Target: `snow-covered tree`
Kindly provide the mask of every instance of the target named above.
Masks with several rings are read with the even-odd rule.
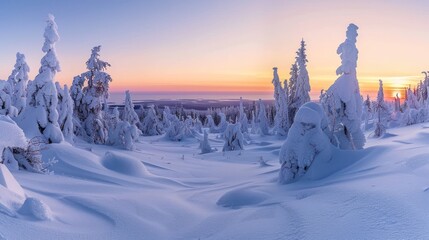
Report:
[[[296,111],[304,104],[310,101],[310,97],[309,93],[311,89],[310,87],[308,71],[307,70],[307,61],[308,63],[306,52],[306,45],[304,40],[302,39],[300,47],[297,52],[296,61],[296,66],[293,65],[291,69],[291,80],[293,89],[290,89],[293,94],[291,97],[289,102],[291,111],[290,112],[291,116],[290,117],[293,121]]]
[[[240,122],[235,124],[228,124],[227,128],[223,134],[225,143],[224,142],[223,151],[228,151],[243,150],[244,148],[244,139],[241,130]]]
[[[214,151],[216,150],[212,148],[209,142],[208,138],[208,134],[206,130],[204,132],[203,142],[202,140],[200,143],[201,154],[204,154],[209,153]]]
[[[252,134],[256,134],[258,131],[258,126],[256,122],[255,111],[252,111],[251,126],[251,132]]]
[[[170,108],[167,106],[164,107],[162,118],[163,116],[162,123],[164,130],[169,128],[168,127],[170,126],[171,116],[172,116]]]
[[[123,115],[122,119],[125,121],[129,122],[132,125],[134,125],[138,123],[139,122],[139,118],[137,114],[134,109],[134,105],[132,101],[130,92],[127,90],[125,93],[125,99]],[[156,113],[154,112],[153,112],[154,114]]]
[[[24,129],[27,134],[31,135],[30,138],[37,136],[44,136],[48,143],[57,143],[63,141],[63,135],[58,123],[58,114],[57,110],[58,98],[56,88],[54,83],[54,79],[56,72],[60,71],[60,67],[55,50],[55,43],[60,39],[57,30],[57,26],[54,20],[54,16],[50,15],[49,14],[44,34],[45,41],[42,50],[45,54],[41,61],[41,66],[38,74],[28,87],[27,98],[27,106],[18,120],[20,127]],[[27,128],[34,128],[30,130]]]
[[[16,62],[13,70],[11,74],[8,79],[8,81],[11,87],[11,95],[12,105],[17,108],[18,114],[22,112],[26,105],[27,84],[28,82],[28,73],[30,69],[25,60],[25,55],[18,52],[16,55]]]
[[[372,114],[372,110],[371,103],[369,95],[367,95],[367,99],[364,101],[363,106],[363,113],[365,116],[365,121],[364,130],[368,130],[369,128],[369,119],[371,118]]]
[[[276,113],[274,119],[274,132],[279,135],[282,136],[286,136],[289,129],[288,105],[288,102],[286,93],[282,86],[277,72],[277,68],[275,66],[273,69],[273,78],[272,82],[274,86],[274,91],[275,107]]]
[[[74,132],[73,129],[74,129],[73,122],[73,112],[74,108],[73,105],[73,101],[69,93],[68,86],[64,84],[64,88],[62,90],[58,82],[56,82],[56,86],[58,95],[58,101],[57,110],[59,114],[58,123],[63,134],[65,139],[70,142],[73,141]]]
[[[240,97],[239,114],[239,121],[241,125],[241,129],[242,133],[248,133],[248,119],[246,113],[245,114],[243,104],[242,97]]]
[[[9,81],[0,80],[0,114],[12,117],[14,117],[18,115],[18,109],[12,105],[13,91]]]
[[[147,111],[145,118],[143,119],[142,126],[142,134],[146,136],[153,136],[162,134],[162,129],[161,124],[158,119],[155,112],[154,107],[152,104]]]
[[[318,104],[312,103],[311,108],[304,105],[299,109],[295,116],[295,120],[291,127],[287,138],[280,151],[279,159],[281,166],[279,174],[279,182],[283,184],[288,183],[304,175],[311,166],[314,161],[328,161],[332,156],[330,140],[323,131],[321,127],[321,123],[324,116],[323,110]],[[320,110],[313,110],[317,108]]]
[[[358,51],[356,47],[356,40],[358,27],[351,23],[348,27],[345,41],[338,46],[337,53],[341,56],[342,64],[338,68],[336,72],[340,76],[328,90],[322,100],[322,103],[328,116],[333,134],[330,140],[343,149],[362,149],[365,143],[365,137],[361,129],[362,101],[359,88],[356,71],[358,55]]]
[[[108,131],[103,118],[103,110],[106,104],[108,96],[109,85],[112,80],[111,76],[105,72],[106,68],[110,66],[110,64],[100,59],[99,54],[101,46],[96,46],[91,51],[91,55],[86,64],[88,71],[81,74],[81,75],[74,78],[72,86],[72,93],[71,95],[75,103],[75,116],[78,116],[82,127],[89,141],[100,144],[106,143],[108,136]],[[83,87],[86,81],[87,85]]]
[[[288,89],[289,94],[288,95],[288,113],[290,126],[292,124],[294,119],[293,119],[297,110],[291,103],[296,101],[295,98],[296,100],[297,91],[296,93],[297,88],[298,72],[298,66],[296,60],[295,63],[291,65],[290,72],[290,76],[287,87],[285,84],[285,89]]]
[[[375,108],[377,116],[376,129],[375,127],[374,136],[376,137],[380,137],[384,135],[386,131],[387,126],[387,122],[389,119],[389,115],[390,115],[388,107],[384,100],[383,84],[381,79],[380,81],[379,79],[379,89],[377,97],[377,101],[375,105]]]
[[[173,115],[171,115],[170,121],[170,125],[166,131],[166,136],[169,140],[174,141],[182,141],[186,136],[184,131],[185,127],[183,122],[178,119],[177,116]]]
[[[263,103],[261,99],[259,99],[259,109],[257,121],[258,129],[258,133],[262,135],[269,135],[269,126],[265,108],[265,104]]]

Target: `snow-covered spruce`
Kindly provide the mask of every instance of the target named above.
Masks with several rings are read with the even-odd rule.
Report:
[[[103,144],[107,142],[108,136],[108,132],[106,124],[103,118],[103,110],[105,107],[108,96],[109,85],[112,80],[111,76],[105,72],[106,68],[110,66],[110,64],[98,58],[101,46],[96,46],[91,51],[91,55],[86,64],[88,71],[83,73],[79,76],[76,76],[73,81],[71,95],[75,104],[75,114],[78,118],[79,124],[83,129],[76,133],[84,133],[86,138],[91,142],[99,144]],[[86,81],[87,85],[85,87],[84,85]]]
[[[240,123],[235,123],[237,124],[228,124],[227,128],[223,134],[224,140],[225,141],[222,152],[228,151],[243,150],[244,148],[244,140],[243,135],[241,131],[241,127]]]
[[[379,137],[383,136],[386,132],[388,121],[390,117],[390,114],[389,109],[387,105],[384,100],[383,84],[381,79],[380,81],[379,79],[379,89],[377,97],[377,101],[375,105],[375,108],[377,119],[374,135],[375,137]]]
[[[296,111],[305,103],[310,101],[309,91],[311,90],[309,81],[309,77],[306,64],[308,63],[306,52],[306,45],[304,40],[302,39],[300,47],[296,53],[297,54],[296,59],[296,64],[292,65],[291,72],[291,89],[290,87],[291,96],[289,100],[290,118],[293,122]]]
[[[242,133],[248,133],[248,119],[246,113],[245,114],[243,104],[242,97],[240,97],[239,114],[239,121],[241,125],[241,129]]]
[[[22,112],[26,105],[27,84],[28,82],[28,73],[30,69],[25,60],[25,55],[18,52],[16,55],[16,62],[13,70],[11,74],[8,78],[8,81],[11,87],[11,95],[12,105],[17,108],[18,114]]]
[[[259,109],[257,121],[257,132],[261,135],[269,135],[269,126],[266,112],[265,108],[265,104],[263,103],[261,99],[259,99]]]
[[[152,104],[146,112],[146,116],[144,118],[142,122],[142,126],[141,130],[143,135],[148,136],[153,136],[162,134],[162,125],[159,121],[157,116],[156,115],[153,104]],[[168,124],[165,125],[169,125],[169,122]],[[168,117],[165,118],[168,119]]]
[[[214,151],[214,150],[211,146],[208,139],[208,134],[206,130],[204,132],[204,136],[203,141],[200,142],[201,155],[202,154],[204,154],[209,153]]]
[[[28,87],[27,100],[27,106],[24,111],[19,117],[17,121],[20,126],[29,138],[40,136],[44,137],[48,143],[57,143],[63,141],[63,135],[58,123],[58,116],[57,107],[58,101],[56,88],[54,83],[54,79],[56,72],[60,71],[60,66],[56,56],[55,47],[55,43],[60,39],[57,30],[57,26],[54,20],[54,16],[50,15],[49,14],[44,34],[45,41],[42,50],[46,54],[41,60],[41,66],[38,74]]]
[[[58,101],[57,110],[59,114],[58,123],[63,134],[65,139],[70,142],[74,141],[73,140],[74,135],[73,116],[73,101],[69,93],[68,87],[66,84],[62,90],[58,82],[56,82],[56,86],[58,95]]]
[[[174,115],[172,115],[168,118],[170,118],[170,125],[166,131],[166,138],[172,141],[179,141],[183,140],[186,136],[184,131],[185,129],[185,124],[181,121]]]
[[[338,46],[337,53],[341,56],[342,63],[336,71],[337,75],[341,75],[328,90],[321,100],[327,114],[331,127],[332,131],[331,141],[336,145],[343,149],[362,149],[365,143],[365,137],[361,129],[362,102],[356,72],[358,53],[356,45],[357,32],[358,28],[355,24],[350,24],[347,29],[346,40]]]
[[[5,115],[12,117],[14,117],[18,115],[18,109],[12,105],[13,92],[12,87],[9,81],[0,80],[0,114]]]
[[[276,111],[274,121],[274,132],[279,135],[282,136],[286,136],[289,129],[288,105],[288,102],[286,93],[281,85],[280,79],[277,72],[277,68],[275,66],[273,69],[273,78],[272,82],[274,86],[274,90],[275,108]]]
[[[288,183],[304,175],[314,161],[319,161],[328,160],[332,157],[330,140],[322,130],[321,125],[322,120],[324,117],[321,113],[323,114],[323,109],[317,105],[312,105],[312,107],[317,106],[320,110],[316,111],[304,105],[296,113],[294,122],[291,127],[287,138],[281,149],[279,159],[281,166],[279,177],[279,182],[283,184]]]

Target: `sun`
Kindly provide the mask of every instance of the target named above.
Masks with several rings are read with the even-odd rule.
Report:
[[[393,91],[392,93],[392,97],[395,98],[396,98],[397,95],[400,99],[401,97],[401,92],[399,91]]]

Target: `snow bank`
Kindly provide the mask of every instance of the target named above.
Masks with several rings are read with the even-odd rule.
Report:
[[[18,125],[9,118],[9,117],[1,115],[0,118],[0,128],[2,132],[0,136],[0,149],[2,152],[4,148],[9,147],[14,147],[25,148],[27,145],[27,140],[24,133],[22,129],[18,127]]]
[[[124,154],[116,153],[108,151],[106,152],[101,161],[103,166],[113,171],[123,174],[131,176],[140,177],[144,177],[149,175],[149,173],[143,163],[143,162]]]
[[[27,198],[22,206],[19,210],[19,213],[24,215],[31,216],[39,220],[50,220],[54,217],[52,217],[52,213],[50,209],[45,203],[38,199],[34,198]]]
[[[255,205],[260,203],[267,199],[269,197],[268,194],[258,191],[247,188],[243,189],[237,189],[227,192],[223,195],[221,196],[217,202],[218,207],[219,206],[236,209],[236,208],[240,208],[246,206]]]
[[[21,206],[25,199],[25,195],[24,191],[20,185],[13,176],[5,165],[0,164],[0,212],[6,213],[10,216],[15,216],[15,210],[20,206]]]

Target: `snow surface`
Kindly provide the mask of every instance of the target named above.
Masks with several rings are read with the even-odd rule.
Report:
[[[141,137],[134,151],[126,151],[113,147],[77,142],[72,146],[66,142],[48,145],[43,152],[44,161],[55,157],[58,161],[53,167],[54,175],[47,175],[18,171],[13,173],[24,190],[29,202],[18,211],[14,217],[2,211],[0,215],[0,238],[9,239],[425,239],[429,234],[429,203],[429,154],[426,149],[429,142],[429,124],[420,124],[402,128],[390,129],[389,134],[380,139],[368,138],[367,149],[354,151],[333,149],[331,160],[315,162],[299,181],[285,185],[278,184],[279,152],[283,141],[276,136],[261,136],[252,133],[244,151],[199,153],[199,141],[189,137],[180,142],[172,142],[161,136]],[[209,134],[211,146],[220,149],[224,142],[214,134]],[[45,217],[48,221],[38,220]]]

